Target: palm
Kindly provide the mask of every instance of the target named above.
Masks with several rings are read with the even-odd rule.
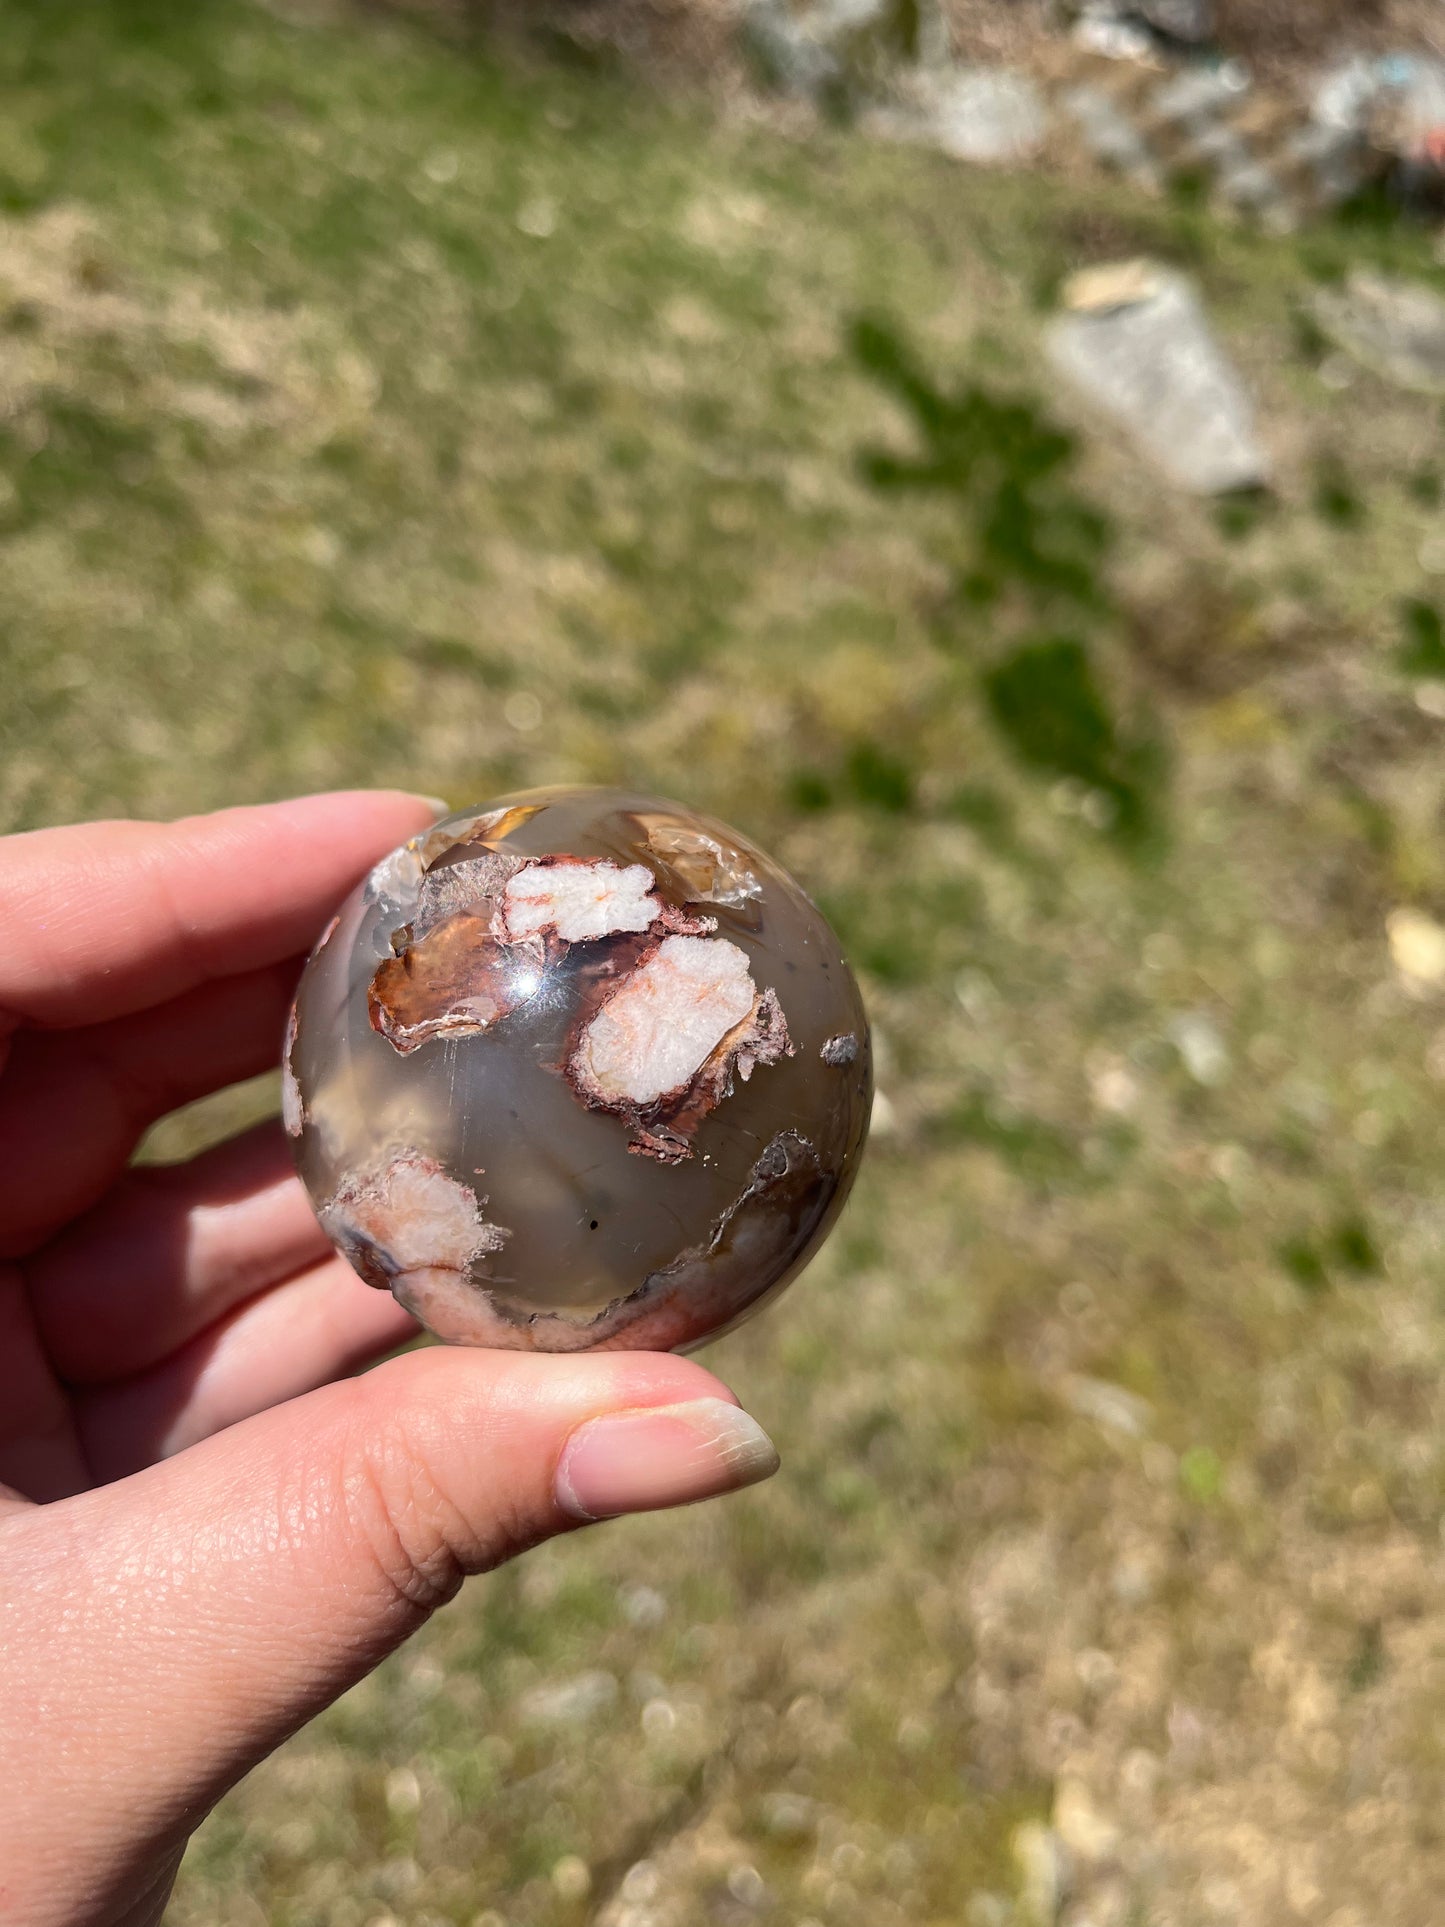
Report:
[[[129,1169],[141,1134],[166,1111],[273,1065],[301,956],[331,907],[371,862],[419,825],[416,799],[363,794],[232,813],[167,829],[125,823],[37,833],[0,845],[0,897],[7,909],[0,984],[0,1486],[46,1501],[122,1475],[393,1348],[415,1327],[387,1296],[368,1292],[327,1250],[276,1125],[266,1125],[178,1167]]]

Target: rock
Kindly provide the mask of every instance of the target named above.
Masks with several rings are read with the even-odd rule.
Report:
[[[1356,359],[1399,387],[1423,394],[1445,394],[1445,300],[1423,284],[1396,281],[1362,270],[1351,275],[1344,289],[1320,289],[1312,304],[1316,321],[1327,336]]]
[[[1229,1069],[1229,1057],[1227,1048],[1213,1019],[1205,1011],[1189,1011],[1177,1016],[1169,1025],[1169,1036],[1192,1079],[1204,1087],[1218,1087],[1226,1081]]]
[[[740,30],[742,45],[764,84],[778,93],[817,101],[842,84],[844,69],[839,51],[824,37],[815,18],[800,14],[784,0],[755,0],[744,15]]]
[[[766,1831],[776,1839],[793,1842],[809,1840],[815,1836],[825,1810],[817,1801],[797,1793],[781,1791],[768,1796],[763,1803],[763,1818]]]
[[[1316,125],[1349,134],[1362,135],[1382,87],[1378,61],[1360,56],[1350,56],[1327,69],[1314,83],[1310,96],[1310,117]]]
[[[1244,68],[1235,62],[1224,62],[1216,66],[1187,66],[1170,76],[1154,93],[1150,102],[1151,111],[1161,122],[1182,124],[1199,124],[1202,131],[1215,115],[1237,106],[1250,89],[1250,79]]]
[[[741,43],[764,84],[778,92],[820,103],[849,103],[880,88],[900,63],[929,67],[947,59],[948,28],[935,0],[812,0],[812,4],[794,5],[788,0],[752,0],[741,20]]]
[[[1130,1438],[1142,1437],[1150,1428],[1154,1412],[1147,1401],[1112,1382],[1081,1375],[1070,1374],[1060,1382],[1060,1395],[1065,1405],[1077,1415],[1088,1419],[1105,1429]]]
[[[1069,312],[1056,320],[1046,334],[1046,350],[1052,366],[1129,433],[1144,454],[1170,479],[1191,492],[1206,495],[1262,486],[1268,481],[1269,465],[1256,436],[1253,406],[1241,379],[1214,340],[1198,296],[1185,276],[1155,267],[1138,297],[1116,305]]]
[[[1364,139],[1354,130],[1311,120],[1286,137],[1280,154],[1287,167],[1302,167],[1311,186],[1314,200],[1322,206],[1336,205],[1360,192],[1376,169]]]
[[[519,1705],[518,1712],[527,1724],[543,1727],[562,1727],[582,1724],[600,1712],[608,1709],[617,1701],[619,1690],[615,1676],[608,1672],[593,1669],[569,1680],[539,1687],[525,1695]]]
[[[1213,0],[1135,0],[1135,5],[1124,10],[1137,15],[1146,25],[1167,39],[1195,46],[1210,43],[1214,36]]]
[[[1144,27],[1126,20],[1112,11],[1086,9],[1080,13],[1073,26],[1072,37],[1076,44],[1089,53],[1120,61],[1151,62],[1155,53],[1154,39]]]
[[[873,130],[884,136],[927,144],[957,159],[977,164],[1012,164],[1031,158],[1042,146],[1049,129],[1048,111],[1042,93],[1026,75],[1006,67],[954,67],[917,74],[894,103],[873,116]]]
[[[1411,984],[1436,987],[1445,982],[1445,929],[1425,913],[1409,908],[1401,908],[1391,913],[1387,920],[1387,934],[1392,960],[1403,977]]]
[[[1176,50],[1181,46],[1196,47],[1209,44],[1214,38],[1214,13],[1212,0],[1083,0],[1072,7],[1075,37],[1092,50],[1123,58],[1148,57],[1158,49]]]
[[[553,1891],[564,1901],[576,1902],[586,1897],[592,1887],[592,1873],[585,1860],[573,1853],[558,1859],[552,1869],[550,1878]]]
[[[1076,124],[1084,146],[1091,156],[1102,165],[1154,190],[1162,184],[1160,171],[1144,139],[1126,113],[1101,89],[1086,83],[1069,89],[1061,97],[1060,104]]]
[[[646,1631],[655,1630],[667,1617],[668,1603],[664,1595],[646,1584],[636,1584],[625,1588],[620,1598],[624,1617],[631,1626]]]

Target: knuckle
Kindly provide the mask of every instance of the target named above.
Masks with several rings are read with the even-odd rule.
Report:
[[[478,1414],[473,1414],[465,1446],[448,1430],[458,1415],[440,1412],[433,1401],[388,1398],[379,1374],[352,1383],[351,1444],[346,1453],[346,1502],[351,1530],[367,1549],[378,1574],[406,1610],[422,1618],[452,1598],[466,1577],[491,1569],[565,1526],[549,1503],[550,1483],[506,1477],[507,1454],[498,1452]]]
[[[402,1424],[390,1423],[363,1439],[347,1494],[352,1521],[381,1578],[403,1608],[425,1618],[453,1598],[469,1571],[475,1570],[475,1533],[461,1511],[450,1499]]]

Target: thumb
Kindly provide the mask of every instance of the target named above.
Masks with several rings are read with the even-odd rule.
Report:
[[[770,1476],[778,1461],[768,1438],[701,1367],[666,1355],[528,1356],[437,1348],[414,1353],[237,1425],[170,1461],[80,1498],[3,1519],[6,1589],[0,1600],[0,1644],[6,1652],[6,1717],[0,1724],[0,1784],[22,1808],[5,1833],[26,1841],[33,1891],[14,1917],[37,1922],[150,1918],[142,1896],[211,1803],[265,1753],[384,1657],[472,1574],[578,1522],[698,1500]],[[0,1916],[18,1896],[0,1880]]]

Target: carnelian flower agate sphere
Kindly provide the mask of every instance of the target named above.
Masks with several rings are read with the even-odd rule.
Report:
[[[686,1348],[729,1328],[785,1286],[824,1239],[853,1182],[872,1098],[869,1038],[859,993],[831,929],[797,884],[765,855],[723,824],[651,797],[611,789],[536,789],[449,817],[381,862],[323,934],[302,978],[285,1045],[282,1107],[304,1181],[327,1233],[366,1283],[389,1290],[437,1336],[456,1343],[544,1351]]]

